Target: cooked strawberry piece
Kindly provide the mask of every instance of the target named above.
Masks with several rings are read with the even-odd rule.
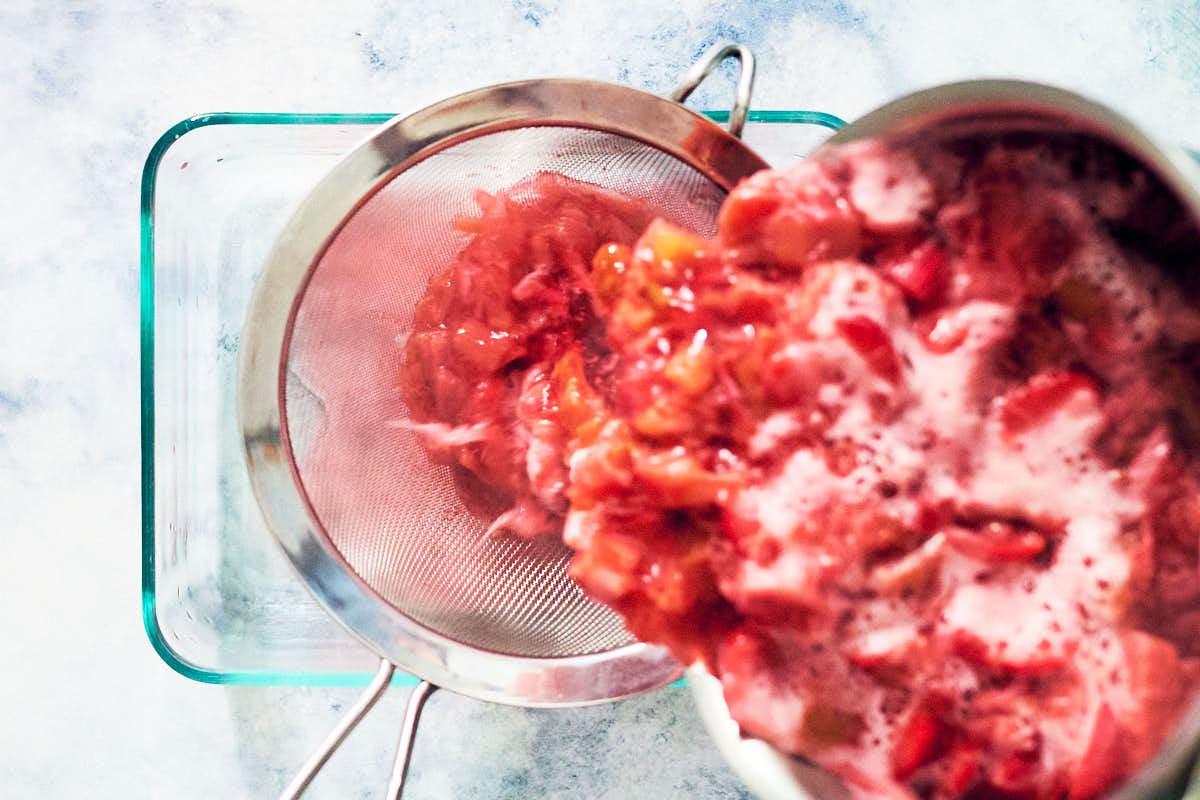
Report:
[[[1031,798],[1038,797],[1038,758],[1022,753],[1013,752],[1002,757],[994,763],[987,777],[988,788],[1000,797],[1019,798]]]
[[[870,368],[882,377],[892,382],[898,381],[900,376],[900,366],[890,337],[876,321],[864,315],[857,315],[836,320],[836,326],[839,333],[853,349],[866,361]]]
[[[1031,559],[1043,552],[1047,544],[1045,536],[1037,531],[1026,529],[1021,530],[1006,522],[991,521],[976,529],[950,525],[945,531],[948,544],[966,555],[983,561],[1002,562],[1017,562]]]
[[[879,265],[885,275],[904,291],[910,297],[921,302],[928,302],[934,299],[943,286],[945,279],[945,253],[935,242],[927,241],[898,253],[886,253],[878,259]]]
[[[771,354],[755,371],[762,376],[766,398],[778,407],[785,408],[799,404],[811,390],[813,377],[809,365],[803,360],[803,354],[792,348],[785,347]]]
[[[1078,392],[1087,392],[1097,395],[1096,384],[1086,375],[1069,371],[1052,371],[1038,374],[1021,386],[1011,391],[996,401],[1002,424],[1008,434],[1019,434],[1037,425],[1065,404]]]
[[[806,207],[794,207],[774,214],[764,227],[765,255],[778,265],[797,268],[822,260],[846,256],[858,249],[860,233],[857,222],[833,197],[814,196]]]
[[[719,226],[725,241],[735,242],[748,240],[753,232],[757,231],[770,215],[777,210],[783,199],[780,193],[772,190],[771,185],[763,185],[762,181],[747,180],[737,186],[722,205],[719,217]]]
[[[1124,750],[1120,744],[1116,720],[1108,704],[1104,703],[1098,708],[1083,754],[1071,780],[1067,800],[1091,800],[1103,794],[1123,771]]]
[[[906,723],[899,729],[892,753],[892,765],[893,775],[900,780],[906,780],[918,769],[941,755],[947,745],[948,729],[941,720],[925,708],[918,706],[910,715]]]
[[[742,259],[750,262],[765,261],[790,270],[799,269],[815,261],[852,255],[860,245],[859,220],[842,196],[844,190],[822,163],[806,160],[785,171],[764,171],[742,181],[729,195],[718,218],[720,241]]]
[[[981,771],[982,753],[981,748],[976,745],[968,743],[957,746],[947,757],[946,769],[936,796],[948,800],[963,796],[977,781]]]
[[[1048,647],[1039,647],[1040,641],[1032,644],[1022,640],[1010,641],[994,636],[992,630],[979,635],[972,631],[960,630],[951,639],[954,652],[969,662],[1001,675],[1049,675],[1062,668],[1068,662],[1063,646],[1048,642]]]
[[[1183,688],[1181,665],[1177,648],[1166,640],[1140,630],[1126,630],[1121,638],[1128,666],[1129,691],[1134,704],[1126,709],[1114,709],[1119,726],[1130,734],[1129,749],[1130,763],[1140,763],[1152,754],[1172,723],[1177,719],[1182,710],[1179,701]]]
[[[950,312],[933,312],[917,319],[914,328],[921,341],[930,352],[944,354],[953,351],[966,340],[968,329],[961,319],[961,315]]]

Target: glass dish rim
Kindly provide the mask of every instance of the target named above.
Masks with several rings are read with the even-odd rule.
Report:
[[[143,625],[153,649],[166,664],[181,675],[197,682],[228,685],[286,686],[366,686],[375,674],[370,671],[241,670],[233,671],[216,670],[193,664],[172,648],[159,628],[155,598],[155,498],[154,285],[154,230],[155,186],[161,161],[172,145],[190,131],[216,125],[289,125],[382,124],[396,115],[388,113],[318,113],[220,112],[193,115],[168,128],[153,144],[144,165],[140,187],[139,339],[141,514],[141,599]],[[805,110],[750,110],[748,122],[815,125],[836,130],[846,123],[838,117],[824,112]],[[396,672],[391,685],[413,686],[419,681],[413,676]],[[716,123],[728,121],[728,111],[701,111]]]

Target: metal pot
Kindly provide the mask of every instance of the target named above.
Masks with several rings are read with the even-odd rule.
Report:
[[[846,125],[815,151],[861,139],[960,136],[978,132],[1048,132],[1090,134],[1117,147],[1141,163],[1177,197],[1183,209],[1200,229],[1200,156],[1155,139],[1128,118],[1096,102],[1068,91],[1037,83],[1007,80],[974,80],[938,86],[901,97]],[[759,740],[742,738],[725,704],[720,683],[700,666],[690,668],[688,679],[705,724],[722,754],[751,790],[763,800],[807,800],[850,797],[848,790],[836,777],[805,760],[784,753]],[[1200,742],[1200,702],[1193,702],[1155,757],[1110,795],[1111,800],[1143,800],[1154,797],[1176,797]]]

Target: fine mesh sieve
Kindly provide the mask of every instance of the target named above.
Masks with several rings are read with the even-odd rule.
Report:
[[[285,428],[295,454],[298,478],[326,534],[351,568],[385,600],[412,619],[464,645],[517,656],[554,657],[609,651],[632,642],[617,614],[586,597],[565,572],[571,553],[560,541],[483,535],[487,523],[463,509],[456,496],[450,467],[431,467],[414,433],[403,425],[407,414],[396,390],[406,332],[412,329],[414,308],[432,277],[441,272],[469,237],[455,232],[454,220],[475,210],[473,191],[497,192],[518,185],[513,199],[533,199],[519,182],[542,169],[643,200],[657,214],[686,227],[710,234],[723,193],[719,186],[673,156],[616,134],[554,126],[503,130],[460,143],[398,174],[354,213],[321,256],[298,303],[287,358]]]
[[[284,794],[295,797],[388,684],[394,665],[424,678],[410,703],[388,797],[398,796],[420,702],[433,685],[482,699],[529,706],[561,706],[603,701],[663,686],[682,671],[664,649],[636,643],[615,613],[586,597],[565,573],[570,551],[546,537],[483,536],[488,523],[467,512],[457,498],[450,469],[431,465],[408,424],[398,378],[415,306],[432,276],[445,269],[468,240],[452,223],[475,210],[474,193],[508,190],[540,172],[555,173],[642,200],[656,216],[711,235],[721,200],[735,182],[766,165],[736,138],[745,119],[753,75],[752,57],[740,46],[728,44],[703,57],[668,98],[598,82],[551,80],[502,85],[461,95],[391,122],[348,155],[306,198],[278,239],[256,287],[242,341],[240,416],[252,485],[274,536],[320,602],[383,659],[374,683]],[[726,57],[742,62],[729,133],[679,104]]]

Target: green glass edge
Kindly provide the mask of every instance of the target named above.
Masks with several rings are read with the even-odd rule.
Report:
[[[817,125],[835,130],[847,124],[844,120],[834,115],[823,112],[806,110],[750,110],[748,116],[748,122],[755,122],[805,124]],[[729,111],[702,111],[701,113],[716,122],[728,122]]]
[[[167,665],[185,677],[204,683],[235,685],[296,686],[366,686],[374,676],[374,672],[320,672],[286,671],[223,672],[199,667],[180,657],[165,640],[158,625],[154,597],[155,580],[154,557],[154,337],[154,187],[162,157],[174,142],[192,130],[213,125],[346,124],[380,124],[392,118],[393,114],[366,113],[360,114],[326,113],[248,113],[235,112],[197,115],[181,121],[171,127],[152,145],[142,172],[140,212],[140,398],[142,553],[142,618],[150,644]],[[823,112],[799,110],[750,110],[749,122],[812,124],[835,130],[845,124],[841,118]],[[411,675],[396,672],[390,684],[400,686],[415,686],[419,679]],[[728,121],[728,111],[703,111],[704,115],[717,122]],[[683,686],[687,682],[681,678],[670,686]]]

